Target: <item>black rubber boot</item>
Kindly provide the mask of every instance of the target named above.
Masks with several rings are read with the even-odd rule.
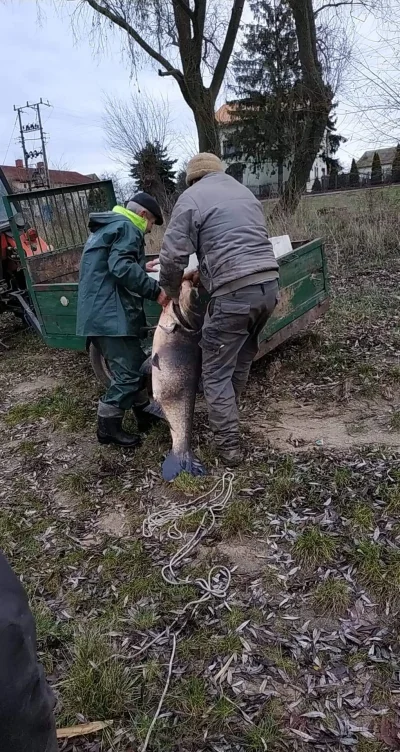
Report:
[[[139,433],[146,433],[151,430],[154,426],[159,424],[162,419],[159,415],[145,411],[145,408],[148,408],[151,402],[149,401],[139,406],[137,405],[133,407],[133,409],[136,419]]]
[[[116,416],[106,417],[98,416],[98,422],[97,435],[98,441],[102,444],[114,444],[126,448],[134,448],[139,446],[141,442],[140,436],[128,433],[122,428],[123,416]]]

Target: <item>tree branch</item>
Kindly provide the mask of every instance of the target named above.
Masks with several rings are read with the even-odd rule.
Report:
[[[204,34],[205,19],[206,15],[207,0],[195,0],[195,9],[194,13],[195,17],[193,23],[193,38],[194,54],[197,66],[198,64],[199,66],[202,58],[202,46]]]
[[[177,69],[173,69],[169,71],[163,71],[159,69],[157,74],[161,77],[174,76],[177,80],[179,76],[183,80],[183,76],[182,72]]]
[[[187,14],[192,22],[194,22],[195,18],[195,14],[194,13],[189,6],[189,4],[183,0],[174,0],[174,3],[175,1],[177,5],[179,5],[182,10]]]
[[[144,51],[161,65],[172,75],[176,76],[176,70],[166,58],[149,45],[125,19],[118,15],[112,12],[109,8],[105,7],[95,0],[84,0],[90,7],[127,32],[133,39]]]
[[[210,88],[212,95],[215,101],[221,88],[228,64],[233,50],[243,11],[245,0],[234,0],[230,19],[224,42],[219,59],[215,68],[214,74]]]
[[[316,17],[323,11],[329,9],[334,9],[343,6],[365,5],[361,0],[358,2],[354,0],[341,0],[338,2],[327,3],[322,6],[314,11],[314,16]]]

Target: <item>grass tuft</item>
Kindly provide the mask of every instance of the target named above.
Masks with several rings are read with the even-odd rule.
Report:
[[[361,580],[364,584],[375,588],[382,585],[384,574],[384,564],[382,558],[382,550],[380,545],[369,540],[364,540],[359,543],[353,554],[353,558],[357,567],[359,576]]]
[[[141,675],[130,666],[129,668],[113,656],[117,651],[112,644],[106,637],[96,630],[87,629],[77,636],[73,649],[73,657],[62,688],[63,715],[70,721],[74,721],[78,714],[82,714],[85,718],[95,720],[121,717],[131,710],[134,703],[140,696]]]
[[[233,703],[226,698],[227,697],[221,696],[216,702],[213,707],[211,711],[211,720],[214,726],[222,731],[229,723],[232,719],[235,714],[235,707]]]
[[[259,724],[252,726],[247,732],[245,738],[246,748],[255,752],[272,751],[278,749],[283,737],[280,714],[276,710],[272,702],[266,706],[263,712],[263,717]]]
[[[391,416],[390,421],[390,427],[392,431],[396,431],[396,432],[400,431],[400,411],[394,411]]]
[[[248,501],[234,500],[227,509],[221,523],[221,532],[227,537],[233,537],[240,534],[248,534],[252,532],[253,528],[253,515],[251,506]]]
[[[345,581],[336,579],[330,577],[319,585],[316,589],[314,595],[314,602],[316,609],[324,614],[329,614],[333,616],[337,616],[345,612],[348,607],[350,599],[349,587]]]
[[[386,496],[385,494],[386,505],[385,509],[388,516],[392,516],[398,518],[400,515],[400,485],[396,485],[388,489]]]
[[[305,566],[321,566],[330,562],[334,557],[336,550],[336,540],[332,535],[323,532],[317,527],[309,527],[301,532],[294,545],[294,553],[297,559]]]
[[[366,503],[359,501],[352,508],[348,516],[350,521],[360,530],[364,532],[372,529],[374,525],[374,513],[371,507],[366,504]]]
[[[71,473],[66,473],[60,476],[58,480],[58,487],[62,490],[80,497],[84,496],[88,491],[88,477],[81,472],[69,472]]]
[[[176,491],[187,494],[200,493],[204,492],[206,487],[206,483],[204,477],[191,476],[193,475],[184,471],[179,474],[172,482],[171,485]]]
[[[294,464],[292,458],[287,458],[281,467],[280,466],[272,477],[267,488],[266,497],[269,511],[278,512],[284,504],[290,502],[295,494],[297,487],[297,483],[293,474],[294,468]]]
[[[334,483],[338,491],[339,490],[344,490],[348,485],[351,479],[351,471],[347,468],[336,468],[334,475]]]

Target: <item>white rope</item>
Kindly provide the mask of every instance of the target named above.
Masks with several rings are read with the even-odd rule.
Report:
[[[144,521],[142,527],[143,537],[151,538],[155,533],[169,524],[167,532],[168,537],[173,540],[181,540],[184,536],[178,525],[179,521],[184,517],[189,517],[203,511],[202,520],[194,533],[172,556],[169,562],[162,568],[162,577],[167,584],[178,586],[183,585],[193,585],[199,588],[201,594],[200,598],[187,604],[181,613],[183,613],[191,606],[195,606],[213,597],[225,600],[231,581],[231,572],[226,566],[215,566],[210,569],[206,578],[193,579],[188,576],[184,578],[180,577],[176,570],[190,556],[201,541],[215,526],[217,517],[223,512],[232,497],[234,474],[230,472],[225,472],[209,491],[196,498],[179,505],[171,504],[165,508],[149,514]]]
[[[184,535],[178,526],[180,519],[204,511],[201,522],[189,540],[182,544],[162,570],[162,576],[165,582],[172,586],[187,585],[195,585],[200,591],[200,598],[187,603],[174,620],[162,633],[136,651],[135,658],[168,635],[184,613],[191,608],[193,614],[198,606],[212,598],[225,599],[231,582],[231,571],[225,566],[212,566],[205,578],[192,579],[188,576],[184,578],[180,577],[176,570],[189,556],[199,544],[205,535],[214,528],[217,518],[224,510],[232,497],[234,474],[226,471],[210,490],[195,499],[179,505],[170,504],[167,508],[149,514],[143,522],[142,531],[143,537],[150,538],[158,531],[168,525],[167,536],[173,540],[183,540]],[[141,752],[146,752],[153,731],[160,714],[171,680],[176,649],[177,637],[176,633],[172,633],[173,642],[167,679],[155,714],[148,730]]]
[[[173,644],[169,663],[168,674],[164,689],[162,694],[155,714],[149,728],[143,745],[140,752],[146,752],[152,733],[161,711],[163,703],[167,693],[169,686],[171,678],[176,649],[176,636],[177,635],[173,634]]]

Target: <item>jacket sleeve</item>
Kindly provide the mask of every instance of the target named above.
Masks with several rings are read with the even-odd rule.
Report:
[[[198,245],[198,237],[200,225],[200,215],[196,205],[191,198],[184,193],[178,200],[172,213],[169,225],[164,236],[162,248],[160,254],[160,284],[169,296],[175,299],[179,297],[179,291],[184,269],[187,267],[190,254],[197,253]]]
[[[136,233],[130,231],[129,224],[125,223],[112,244],[108,259],[108,265],[110,273],[116,278],[118,284],[133,293],[150,300],[156,300],[160,292],[160,287],[157,281],[150,277],[142,268],[137,260],[137,238]]]

